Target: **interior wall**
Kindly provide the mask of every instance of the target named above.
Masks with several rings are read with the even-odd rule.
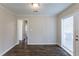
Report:
[[[23,38],[23,34],[22,36],[23,32],[23,20],[18,19],[17,22],[17,38],[18,40],[22,40]]]
[[[62,46],[61,45],[61,19],[69,16],[74,16],[75,14],[75,13],[79,12],[79,4],[74,4],[62,12],[58,15],[57,16],[57,41],[58,45]]]
[[[38,45],[42,44],[40,45],[52,44],[56,44],[56,37],[57,39],[56,30],[56,21],[55,17],[49,16],[20,16],[17,18],[24,20],[24,19],[28,19],[27,26],[29,23],[28,31],[29,29],[29,34],[28,32],[29,38],[28,36],[29,40],[28,38],[28,44],[31,45]]]
[[[17,36],[18,42],[19,44],[19,40],[21,40],[25,39],[25,20],[19,19],[17,19]]]
[[[12,12],[5,8],[1,6],[0,7],[0,55],[2,55],[15,45],[17,43],[16,30],[17,30],[16,27],[17,29],[16,24],[16,17]]]

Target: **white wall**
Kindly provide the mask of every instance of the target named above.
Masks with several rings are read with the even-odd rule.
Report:
[[[18,40],[22,40],[23,38],[23,34],[22,36],[23,32],[23,20],[17,20],[17,36]]]
[[[17,43],[16,36],[16,18],[14,14],[5,8],[1,6],[0,7],[0,55],[4,54],[6,51],[7,51]]]
[[[20,16],[17,18],[24,20],[25,18],[29,20],[27,24],[27,26],[29,22],[29,35],[28,44],[32,44],[35,45],[35,44],[39,45],[42,44],[40,45],[52,44],[56,44],[56,36],[57,38],[56,33],[56,21],[55,17],[49,16],[23,16],[25,17]]]
[[[62,12],[58,15],[57,16],[57,42],[60,46],[61,44],[61,20],[62,18],[75,15],[75,13],[79,12],[79,4],[73,4],[73,5]]]

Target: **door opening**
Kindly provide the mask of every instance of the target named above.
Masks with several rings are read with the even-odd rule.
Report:
[[[20,46],[25,48],[27,44],[27,40],[28,38],[27,34],[28,28],[27,24],[28,24],[27,20],[17,20],[17,36],[18,42]]]
[[[73,30],[73,16],[70,17],[66,18],[65,18],[61,20],[61,33],[62,31],[61,36],[62,40],[61,41],[61,45],[69,54],[73,55],[73,33],[74,35]]]

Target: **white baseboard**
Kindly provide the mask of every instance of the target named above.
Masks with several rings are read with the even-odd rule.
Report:
[[[61,46],[62,48],[72,56],[73,56],[73,52],[71,52],[67,49],[65,47]]]
[[[19,43],[17,43],[15,44],[6,50],[1,54],[0,55],[1,56],[2,56],[7,52],[17,45]]]
[[[19,44],[19,40],[16,44],[17,46]]]
[[[57,45],[57,43],[28,43],[28,45]]]

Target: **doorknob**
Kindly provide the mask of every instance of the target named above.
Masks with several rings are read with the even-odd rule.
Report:
[[[78,41],[78,39],[75,40]]]
[[[78,40],[78,35],[76,35],[76,39],[74,40],[78,41],[79,39]]]

